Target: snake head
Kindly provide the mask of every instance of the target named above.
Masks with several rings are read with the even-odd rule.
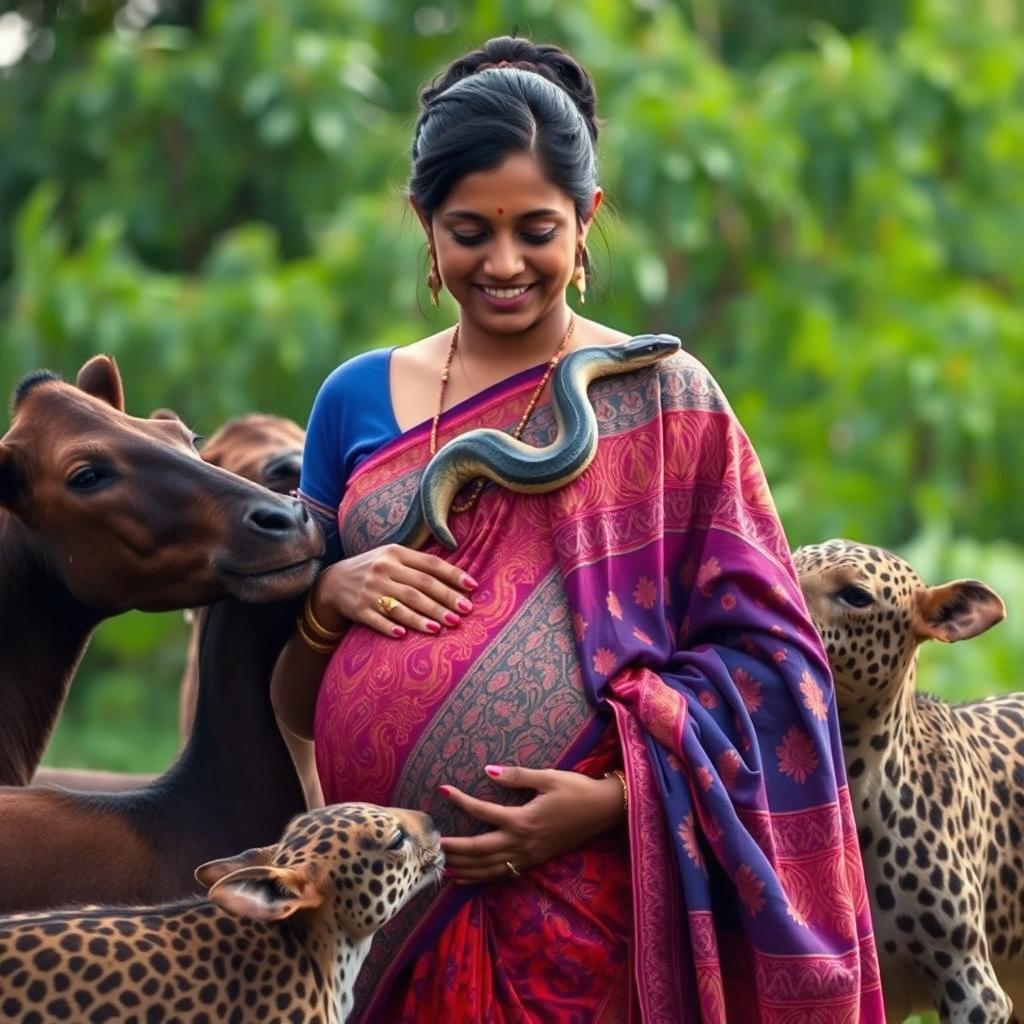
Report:
[[[635,336],[618,349],[624,362],[628,362],[631,369],[649,365],[679,351],[681,347],[680,339],[676,336],[665,334],[643,334]]]

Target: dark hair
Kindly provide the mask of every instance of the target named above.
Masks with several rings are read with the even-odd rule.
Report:
[[[491,39],[480,48],[458,59],[420,92],[421,113],[416,125],[412,149],[413,169],[407,192],[428,219],[464,175],[497,167],[508,155],[519,152],[536,152],[551,180],[572,198],[579,218],[589,215],[597,181],[595,148],[598,132],[595,91],[588,73],[570,55],[555,45],[536,45],[527,39],[504,36]]]

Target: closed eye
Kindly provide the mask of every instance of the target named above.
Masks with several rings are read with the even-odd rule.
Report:
[[[867,607],[875,603],[872,595],[866,590],[858,586],[851,584],[841,589],[836,595],[838,599],[851,606],[857,608],[862,608]]]
[[[396,851],[402,848],[407,838],[406,834],[403,830],[399,829],[386,847],[386,850],[391,851]]]
[[[462,246],[471,247],[482,243],[489,237],[487,232],[464,233],[451,230],[450,234],[453,240]],[[557,228],[552,228],[544,233],[528,232],[521,232],[520,238],[529,245],[543,245],[554,239],[557,233]]]

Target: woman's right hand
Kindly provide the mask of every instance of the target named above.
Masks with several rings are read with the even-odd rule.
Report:
[[[345,620],[361,623],[387,636],[402,637],[408,629],[435,635],[445,626],[458,626],[462,616],[472,611],[472,604],[465,595],[476,588],[476,581],[456,566],[436,556],[395,544],[388,544],[334,563],[322,572],[313,590],[312,601],[314,615],[326,629],[342,629]],[[388,616],[382,613],[378,600],[383,596],[394,598],[397,603]]]

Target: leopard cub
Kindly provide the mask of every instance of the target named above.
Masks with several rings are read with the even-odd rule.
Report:
[[[354,982],[375,933],[423,886],[439,879],[443,863],[438,834],[426,814],[364,804],[341,804],[318,809],[293,818],[278,843],[200,866],[195,877],[209,888],[208,895],[154,907],[61,910],[0,918],[0,1019],[13,1024],[42,1024],[53,1021],[246,1024],[259,1021],[341,1024],[352,1006]]]

